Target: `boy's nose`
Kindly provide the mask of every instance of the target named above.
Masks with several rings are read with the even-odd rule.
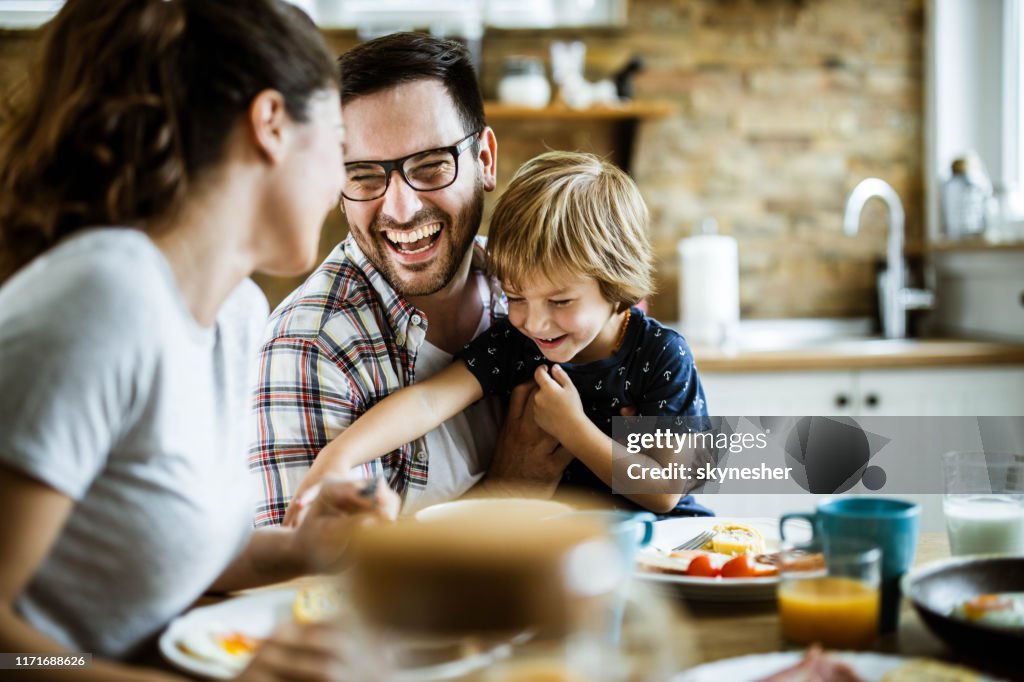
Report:
[[[523,326],[529,335],[538,338],[547,338],[548,326],[548,315],[539,311],[528,312]]]

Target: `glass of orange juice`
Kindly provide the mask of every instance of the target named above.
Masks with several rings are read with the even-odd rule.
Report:
[[[781,555],[778,594],[779,621],[783,639],[800,644],[820,643],[831,648],[865,648],[871,645],[877,636],[879,628],[880,580],[881,549],[863,540],[840,538],[825,538],[821,541],[806,545],[785,547]]]

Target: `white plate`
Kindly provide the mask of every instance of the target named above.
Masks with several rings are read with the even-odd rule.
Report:
[[[750,578],[695,577],[680,575],[653,573],[639,570],[633,575],[652,584],[670,587],[675,594],[694,600],[709,601],[765,601],[774,599],[778,580],[777,576]],[[655,524],[651,546],[667,551],[703,531],[724,523],[742,523],[756,528],[766,539],[766,551],[771,552],[779,550],[778,520],[770,518],[749,518],[694,517],[662,520]],[[809,531],[794,526],[792,541],[801,542],[809,538]]]
[[[495,498],[491,499],[479,499],[459,500],[432,505],[415,513],[415,520],[424,522],[453,519],[467,516],[476,516],[482,513],[489,513],[501,516],[507,515],[525,519],[542,519],[572,512],[574,507],[556,501],[530,498]]]
[[[672,682],[754,682],[797,664],[803,657],[806,651],[792,651],[751,655],[727,659],[698,666],[673,677]],[[886,674],[898,668],[913,659],[908,657],[867,652],[828,652],[828,656],[834,656],[848,665],[866,682],[880,682]],[[993,678],[979,675],[979,682],[994,682]]]
[[[183,671],[206,678],[227,679],[235,677],[249,660],[240,660],[233,666],[195,657],[177,646],[184,640],[209,633],[216,634],[240,632],[258,639],[267,638],[276,627],[292,618],[292,606],[297,594],[297,588],[281,588],[250,592],[218,604],[197,608],[172,621],[159,640],[159,648],[167,660]],[[388,679],[394,682],[428,682],[460,677],[479,669],[510,653],[512,646],[526,639],[526,634],[515,638],[465,648],[471,652],[458,658],[415,668],[392,672]],[[436,640],[401,643],[402,651],[425,651],[429,649],[445,650],[458,642]]]
[[[279,625],[292,617],[292,606],[298,591],[292,587],[253,592],[213,605],[197,608],[173,620],[158,640],[161,652],[172,664],[189,673],[215,679],[227,679],[238,675],[238,668],[193,656],[180,649],[179,643],[191,637],[211,633],[241,632],[255,638],[265,638]],[[245,662],[239,661],[244,668]]]

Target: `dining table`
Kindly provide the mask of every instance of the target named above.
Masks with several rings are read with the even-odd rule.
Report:
[[[673,630],[685,634],[687,642],[680,642],[680,649],[686,649],[683,668],[688,669],[707,663],[744,656],[777,652],[803,651],[808,647],[787,642],[781,637],[777,605],[774,600],[708,601],[689,599],[664,586],[653,590],[653,594],[667,603],[682,628]],[[909,600],[904,597],[897,631],[877,638],[867,651],[909,657],[924,657],[966,666],[988,675],[986,679],[1005,680],[1024,680],[1024,669],[1018,665],[968,657],[963,651],[955,651],[930,632],[917,614]],[[950,558],[950,550],[946,532],[923,532],[919,534],[914,564],[915,568]],[[268,587],[244,591],[233,596],[258,593],[265,590],[299,587],[317,579],[307,577]],[[206,596],[197,606],[222,603],[227,595]]]
[[[781,638],[777,606],[774,601],[756,602],[721,602],[681,600],[679,605],[684,617],[690,624],[694,639],[690,655],[696,665],[745,655],[806,649],[803,645],[790,644]],[[1013,680],[1024,679],[1024,667],[969,657],[950,648],[930,631],[918,616],[909,599],[903,598],[897,632],[879,637],[868,650],[909,657],[926,657],[967,666],[1000,679]],[[923,532],[919,536],[914,566],[919,567],[951,557],[946,532]]]

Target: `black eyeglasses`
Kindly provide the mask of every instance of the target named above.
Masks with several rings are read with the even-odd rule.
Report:
[[[454,145],[415,153],[395,160],[373,160],[357,161],[345,164],[346,178],[342,195],[352,201],[369,201],[382,197],[388,189],[392,172],[397,171],[404,181],[415,190],[425,192],[443,189],[453,184],[458,177],[458,160],[462,152],[471,146],[481,131],[477,130]]]

